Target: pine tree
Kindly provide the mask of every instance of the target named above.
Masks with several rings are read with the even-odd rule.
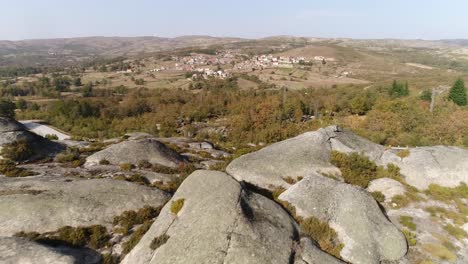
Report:
[[[410,95],[409,94],[409,89],[407,81],[404,85],[400,83],[399,83],[395,80],[394,80],[390,89],[389,88],[389,93],[392,98],[402,97]]]
[[[454,84],[450,90],[448,98],[456,104],[460,106],[464,106],[467,105],[468,101],[467,97],[466,88],[463,80],[462,79],[458,79]]]

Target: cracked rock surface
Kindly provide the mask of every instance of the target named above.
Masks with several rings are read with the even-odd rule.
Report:
[[[405,177],[407,183],[421,190],[427,189],[430,184],[437,184],[442,186],[451,187],[457,186],[462,182],[468,183],[468,150],[459,147],[439,146],[426,147],[410,148],[408,157],[401,158],[395,155],[395,151],[390,150],[385,152],[381,159],[381,163],[385,164],[392,163],[400,167],[402,173]]]
[[[0,236],[10,236],[20,231],[29,232],[38,232],[42,233],[56,230],[64,226],[85,226],[97,224],[105,225],[111,223],[114,216],[120,215],[124,211],[142,208],[146,205],[155,206],[162,206],[170,198],[165,192],[129,182],[104,179],[95,179],[87,180],[72,178],[42,177],[13,178],[0,177]]]
[[[138,244],[125,258],[122,263],[159,263],[237,263],[241,264],[256,263],[293,263],[295,258],[302,259],[296,255],[296,248],[299,241],[299,236],[296,224],[292,218],[277,204],[271,200],[258,194],[247,191],[235,180],[225,173],[212,171],[196,171],[185,180],[172,199],[162,210],[160,215]],[[159,237],[164,234],[170,237],[165,244],[153,250],[150,245],[154,238]],[[185,199],[184,205],[177,215],[170,211],[172,200]],[[323,258],[323,253],[312,244],[302,250],[309,256],[314,256],[318,254]]]

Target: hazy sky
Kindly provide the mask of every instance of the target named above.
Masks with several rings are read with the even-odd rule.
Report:
[[[283,0],[138,0],[0,0],[0,39],[16,40],[21,39],[91,36],[158,36],[171,37],[185,35],[235,36],[252,38],[276,35],[291,35],[317,37],[388,38],[416,38],[431,39],[454,38],[468,38],[468,0]]]

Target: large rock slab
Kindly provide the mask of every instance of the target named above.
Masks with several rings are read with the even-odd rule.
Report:
[[[89,166],[98,165],[101,160],[106,160],[113,164],[118,165],[123,163],[138,164],[141,160],[146,160],[153,164],[157,164],[169,167],[175,167],[184,162],[184,158],[176,152],[155,139],[149,138],[142,138],[144,139],[139,139],[124,141],[110,146],[103,150],[92,155],[87,158],[85,166]]]
[[[348,131],[344,131],[335,126],[332,126],[312,132],[308,132],[293,138],[289,139],[273,144],[255,152],[242,156],[233,161],[226,169],[227,172],[238,180],[247,182],[261,188],[272,190],[276,187],[288,188],[290,185],[283,180],[284,177],[293,177],[291,178],[304,177],[318,172],[327,173],[339,173],[338,169],[330,163],[330,155],[332,150],[336,150],[342,152],[361,152],[373,159],[380,157],[384,151],[383,147],[371,142]]]
[[[447,187],[454,187],[460,185],[461,182],[468,183],[468,150],[458,147],[437,146],[425,147],[410,148],[408,157],[401,158],[396,155],[397,150],[389,150],[385,152],[381,159],[381,163],[385,164],[392,163],[400,167],[402,176],[403,174],[407,183],[421,190],[427,189],[430,184],[436,184]]]
[[[0,237],[0,263],[7,264],[84,264],[95,264],[100,263],[101,259],[99,254],[88,249],[61,248],[55,248],[43,245],[20,238],[10,237]]]
[[[328,223],[337,232],[339,240],[345,245],[340,254],[344,260],[351,263],[362,263],[377,264],[384,260],[398,260],[406,254],[407,246],[405,238],[401,232],[386,218],[373,198],[363,189],[318,175],[314,175],[306,178],[291,187],[279,196],[280,200],[286,201],[295,207],[297,215],[306,218],[312,216]]]
[[[236,181],[225,173],[212,171],[196,171],[185,180],[172,199],[162,210],[160,215],[139,243],[125,258],[122,263],[126,264],[135,263],[143,264],[148,263],[168,264],[187,263],[290,263],[294,256],[295,250],[295,244],[299,242],[297,226],[293,219],[276,203],[258,194],[247,191]],[[165,234],[170,237],[165,244],[154,250],[149,247],[154,238]],[[177,215],[170,211],[171,203],[179,199],[185,199],[184,205]]]
[[[75,178],[42,177],[12,178],[0,177],[0,236],[10,236],[21,231],[42,233],[56,230],[64,226],[85,226],[97,224],[106,225],[112,223],[113,217],[127,210],[137,210],[147,205],[156,206],[163,206],[170,197],[164,192],[159,190],[123,181],[104,179],[83,180]]]
[[[6,118],[0,117],[0,151],[4,145],[10,144],[16,142],[20,140],[25,140],[33,150],[34,154],[30,159],[31,160],[41,159],[45,157],[52,156],[57,153],[63,150],[65,147],[58,143],[50,141],[40,136],[35,134],[28,131],[25,126],[13,119]]]

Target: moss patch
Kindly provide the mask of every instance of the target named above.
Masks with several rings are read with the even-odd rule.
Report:
[[[160,236],[154,238],[151,243],[150,246],[151,249],[154,250],[158,249],[158,248],[166,243],[170,237],[168,235],[164,234]]]
[[[170,209],[172,213],[177,215],[181,209],[182,209],[184,205],[185,199],[180,199],[173,201],[171,205]]]

